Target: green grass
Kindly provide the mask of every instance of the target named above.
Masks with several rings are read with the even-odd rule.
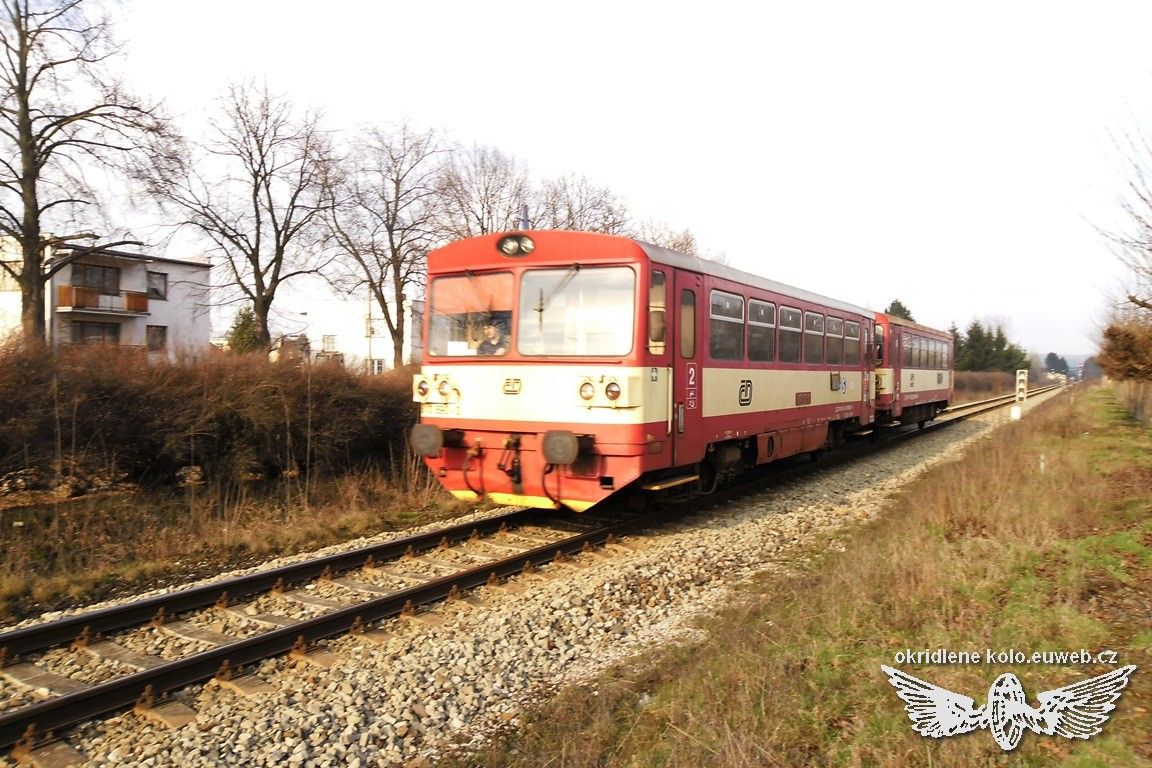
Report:
[[[1126,419],[1107,391],[1075,391],[1044,406],[978,444],[963,461],[938,467],[898,494],[881,520],[849,534],[843,554],[819,556],[790,578],[765,577],[755,585],[752,599],[704,624],[709,640],[637,659],[526,714],[522,731],[498,746],[460,762],[478,766],[906,766],[1152,766],[1152,639],[1147,610],[1152,601],[1152,482],[1152,436]],[[936,741],[917,735],[878,666],[893,663],[896,651],[939,647],[957,650],[1116,650],[1119,663],[1139,666],[1103,733],[1088,741],[1027,735],[1013,753],[1004,754],[986,731]],[[1004,670],[1018,674],[1034,704],[1036,693],[1114,669],[1109,665],[1012,665],[922,666],[894,664],[935,684],[966,693],[982,704],[991,681]]]

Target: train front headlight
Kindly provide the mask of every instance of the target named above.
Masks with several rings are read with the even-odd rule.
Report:
[[[499,251],[506,256],[522,256],[527,255],[533,252],[535,247],[534,241],[529,237],[525,235],[511,235],[500,239],[497,246]]]
[[[447,379],[441,380],[437,388],[439,395],[444,398],[447,398],[451,392],[451,386]]]
[[[434,425],[420,423],[413,426],[410,433],[410,446],[417,455],[429,457],[434,457],[438,456],[444,444],[444,432]]]
[[[427,380],[421,379],[416,385],[416,392],[419,397],[426,397],[430,391],[430,386]]]
[[[579,394],[582,399],[586,401],[591,400],[595,394],[595,389],[593,383],[586,381],[579,386]]]
[[[605,394],[608,399],[612,401],[618,400],[622,392],[620,385],[616,382],[609,382],[605,388]]]
[[[548,463],[558,465],[569,465],[576,461],[580,446],[577,436],[569,430],[550,430],[545,432],[542,441],[542,451],[545,459]]]

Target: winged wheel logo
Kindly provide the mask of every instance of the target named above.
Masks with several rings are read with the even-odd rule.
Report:
[[[915,730],[924,736],[938,738],[965,733],[987,727],[1003,751],[1016,749],[1026,729],[1038,734],[1087,739],[1099,733],[1137,666],[1129,665],[1099,676],[1038,694],[1039,707],[1029,706],[1020,679],[1012,673],[1000,674],[989,688],[986,705],[976,708],[974,699],[934,685],[902,671],[882,665],[882,669],[902,700]]]

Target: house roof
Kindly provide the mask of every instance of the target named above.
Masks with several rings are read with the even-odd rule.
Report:
[[[143,262],[156,262],[180,265],[207,269],[211,267],[211,263],[185,260],[147,254],[134,253],[112,249],[100,249],[91,255],[104,255]],[[62,245],[57,248],[58,251],[68,251],[72,252],[88,250],[86,246]]]

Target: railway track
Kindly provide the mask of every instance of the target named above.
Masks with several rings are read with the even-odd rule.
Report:
[[[161,704],[165,693],[216,677],[227,677],[244,665],[293,651],[303,652],[317,640],[365,628],[374,621],[413,612],[420,607],[607,543],[644,523],[648,516],[633,514],[608,518],[552,519],[544,526],[540,510],[521,510],[490,519],[224,581],[0,634],[0,648],[10,663],[0,669],[0,675],[10,686],[38,693],[43,700],[0,713],[0,746],[26,751],[51,731],[134,706],[143,712]],[[60,675],[33,660],[22,660],[63,644],[128,671],[111,680],[89,684]],[[210,646],[205,650],[174,659],[143,653],[112,633],[145,625],[176,639]],[[303,619],[266,607],[268,603],[294,603],[317,614]],[[205,625],[220,624],[220,616],[233,624],[250,625],[247,636],[233,637]],[[326,582],[325,597],[313,595],[316,579]],[[234,597],[266,594],[244,605],[236,603]],[[186,617],[194,611],[208,611],[208,620]],[[331,596],[336,590],[344,593],[344,600]]]
[[[227,678],[245,665],[294,651],[303,655],[314,641],[352,631],[363,631],[369,624],[571,555],[654,522],[656,514],[622,514],[605,519],[585,515],[558,519],[536,510],[519,510],[501,516],[154,597],[137,602],[0,633],[0,675],[12,687],[30,692],[39,700],[0,712],[0,747],[16,746],[25,754],[52,731],[132,707],[146,714],[169,708],[165,716],[179,720],[179,708],[163,700],[166,693],[206,680]],[[83,682],[54,673],[36,660],[69,643],[75,652],[118,666],[123,672],[109,680]],[[132,648],[131,635],[142,627],[201,648],[173,659]],[[951,408],[930,429],[942,428],[952,421],[1003,406],[1014,399],[1012,395]],[[288,602],[314,615],[291,616],[273,609]],[[241,636],[229,636],[222,626],[246,627]],[[899,441],[918,431],[904,429],[890,435]],[[798,468],[784,471],[791,475],[803,472]]]

